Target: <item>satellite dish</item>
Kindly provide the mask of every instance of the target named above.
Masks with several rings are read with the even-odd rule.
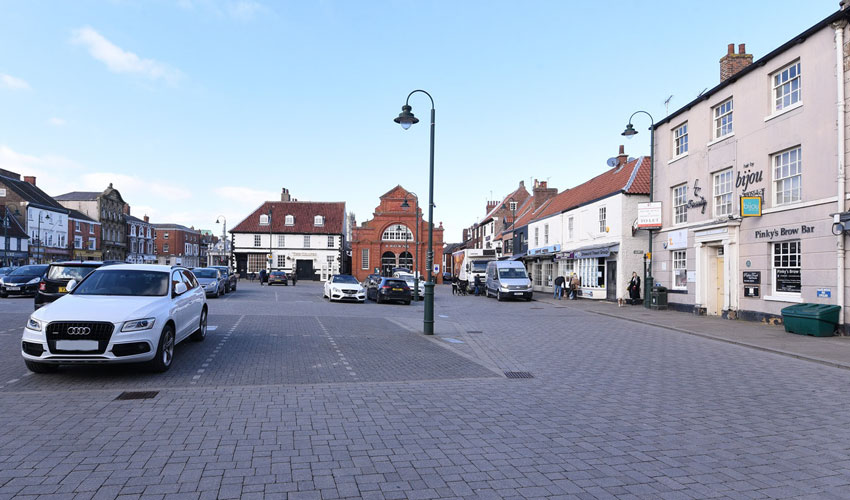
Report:
[[[607,165],[610,167],[614,167],[618,165],[618,160],[616,157],[612,157],[607,160]]]

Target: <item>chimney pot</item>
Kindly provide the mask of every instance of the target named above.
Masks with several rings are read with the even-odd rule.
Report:
[[[36,186],[36,177],[34,176],[25,176],[24,179],[24,181],[34,186]]]
[[[149,217],[146,215],[144,215],[143,219],[145,223],[149,223]]]
[[[744,45],[743,43],[738,45],[738,52],[740,55],[744,55],[746,52],[745,47],[745,43]]]
[[[746,47],[743,43],[739,45],[739,53],[734,53],[734,44],[728,44],[728,53],[720,59],[720,81],[722,82],[732,77],[752,64],[753,60],[753,56],[746,53]]]
[[[624,155],[624,145],[620,145],[619,148],[619,155]]]
[[[728,52],[726,52],[730,55],[734,54],[735,48],[734,43],[730,43],[732,44],[728,44]]]

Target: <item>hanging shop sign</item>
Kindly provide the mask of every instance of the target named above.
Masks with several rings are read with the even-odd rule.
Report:
[[[662,227],[662,202],[647,202],[645,203],[638,203],[638,221],[637,225],[639,229],[656,229]]]
[[[753,231],[756,239],[773,239],[779,237],[786,237],[797,236],[803,234],[810,234],[815,232],[815,226],[802,225],[798,227],[789,227],[772,229],[758,230]]]
[[[759,196],[742,196],[740,199],[740,213],[742,217],[760,217],[762,214],[762,198]]]

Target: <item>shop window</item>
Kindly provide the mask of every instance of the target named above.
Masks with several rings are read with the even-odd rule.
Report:
[[[772,271],[774,284],[773,289],[774,293],[783,294],[795,294],[799,295],[801,291],[801,244],[799,240],[793,241],[779,242],[773,244],[773,254]]]
[[[673,251],[672,254],[673,260],[672,264],[673,274],[673,288],[687,290],[686,250],[682,250],[680,251]]]
[[[363,248],[365,249],[361,249],[361,269],[366,269],[366,270],[370,269],[369,264],[369,249]]]

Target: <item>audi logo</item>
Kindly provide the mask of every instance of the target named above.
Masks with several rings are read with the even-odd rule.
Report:
[[[88,335],[91,331],[91,327],[68,327],[65,332],[69,335]]]

